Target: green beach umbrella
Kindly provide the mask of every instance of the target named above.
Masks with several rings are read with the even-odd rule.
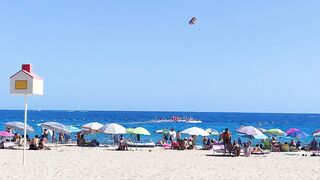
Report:
[[[134,134],[147,135],[151,135],[149,131],[142,127],[138,127],[136,128],[131,132]]]
[[[127,133],[128,133],[135,134],[133,133],[134,129],[135,128],[128,128],[126,129]]]
[[[266,134],[273,135],[282,136],[286,133],[285,132],[279,129],[275,128],[274,129],[270,129],[265,131],[264,133]]]

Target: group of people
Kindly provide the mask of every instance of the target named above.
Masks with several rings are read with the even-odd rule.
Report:
[[[82,132],[79,132],[76,134],[76,138],[77,146],[82,147],[97,147],[99,146],[99,142],[95,139],[94,139],[90,141],[88,143],[84,137],[84,134],[80,133]]]
[[[34,135],[36,136],[28,143],[29,145],[29,150],[50,150],[50,148],[49,147],[44,144],[49,142],[48,141],[47,138],[46,138],[42,135],[40,139],[38,135]]]

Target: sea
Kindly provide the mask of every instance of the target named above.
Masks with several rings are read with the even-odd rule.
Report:
[[[199,127],[205,129],[210,128],[221,132],[226,128],[230,129],[234,138],[240,137],[245,140],[246,137],[243,137],[234,131],[241,126],[245,126],[249,125],[266,129],[278,128],[284,131],[288,130],[290,128],[298,128],[310,135],[309,136],[300,140],[304,143],[310,142],[313,137],[311,133],[319,129],[320,129],[320,114],[304,114],[282,113],[265,113],[215,112],[162,112],[140,111],[70,111],[48,110],[28,110],[28,125],[32,126],[35,130],[35,132],[29,134],[30,137],[41,134],[42,129],[37,125],[44,122],[53,121],[61,123],[65,125],[72,125],[80,128],[84,124],[92,122],[98,122],[103,124],[114,123],[120,124],[127,128],[144,127],[151,133],[151,136],[143,136],[142,139],[157,142],[162,138],[162,134],[156,134],[155,131],[165,128],[169,129],[173,128],[177,131],[192,127]],[[24,110],[0,110],[0,129],[5,130],[5,122],[18,121],[23,122],[24,118]],[[185,117],[192,117],[203,122],[192,124],[180,122],[158,122],[152,120],[163,119],[169,119],[174,116]],[[101,143],[105,143],[110,142],[111,136],[104,134],[94,134],[86,136],[87,140],[97,139]],[[290,138],[282,137],[279,141],[290,141]],[[70,138],[75,139],[75,134],[72,134]],[[202,141],[199,138],[199,143]],[[218,139],[213,136],[212,138]]]

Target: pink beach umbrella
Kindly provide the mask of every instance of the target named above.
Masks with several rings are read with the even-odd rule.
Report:
[[[4,131],[0,131],[0,136],[3,137],[10,137],[14,136],[14,134]]]
[[[311,134],[314,136],[320,136],[320,130],[318,130],[314,132]]]
[[[286,133],[287,135],[297,131],[301,131],[299,129],[295,128],[290,128],[290,129],[286,131]]]

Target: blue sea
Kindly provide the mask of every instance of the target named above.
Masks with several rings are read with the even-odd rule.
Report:
[[[90,122],[99,122],[103,124],[112,123],[117,123],[122,125],[127,128],[143,127],[151,132],[151,137],[142,137],[145,139],[150,139],[156,142],[161,139],[161,135],[153,133],[157,130],[165,128],[173,128],[176,130],[183,130],[190,127],[196,126],[204,129],[211,128],[220,132],[229,127],[234,137],[240,136],[234,130],[242,125],[250,125],[267,129],[274,128],[278,128],[284,131],[290,128],[299,128],[311,136],[301,140],[306,143],[312,139],[311,133],[320,128],[320,114],[297,114],[275,113],[237,113],[203,112],[159,112],[129,111],[44,111],[38,111],[28,110],[28,124],[35,128],[36,131],[29,135],[32,137],[37,134],[41,135],[41,129],[37,124],[50,121],[55,121],[67,125],[73,125],[77,127]],[[0,110],[0,129],[5,130],[5,122],[18,121],[23,122],[24,116],[24,110]],[[202,121],[202,123],[193,124],[181,123],[152,123],[148,121],[163,118],[171,118],[172,116],[191,117]],[[102,134],[96,135],[90,135],[86,138],[89,140],[94,138],[99,140],[102,144],[112,137]],[[282,141],[288,141],[291,139],[283,138]],[[74,138],[75,134],[70,137]]]

